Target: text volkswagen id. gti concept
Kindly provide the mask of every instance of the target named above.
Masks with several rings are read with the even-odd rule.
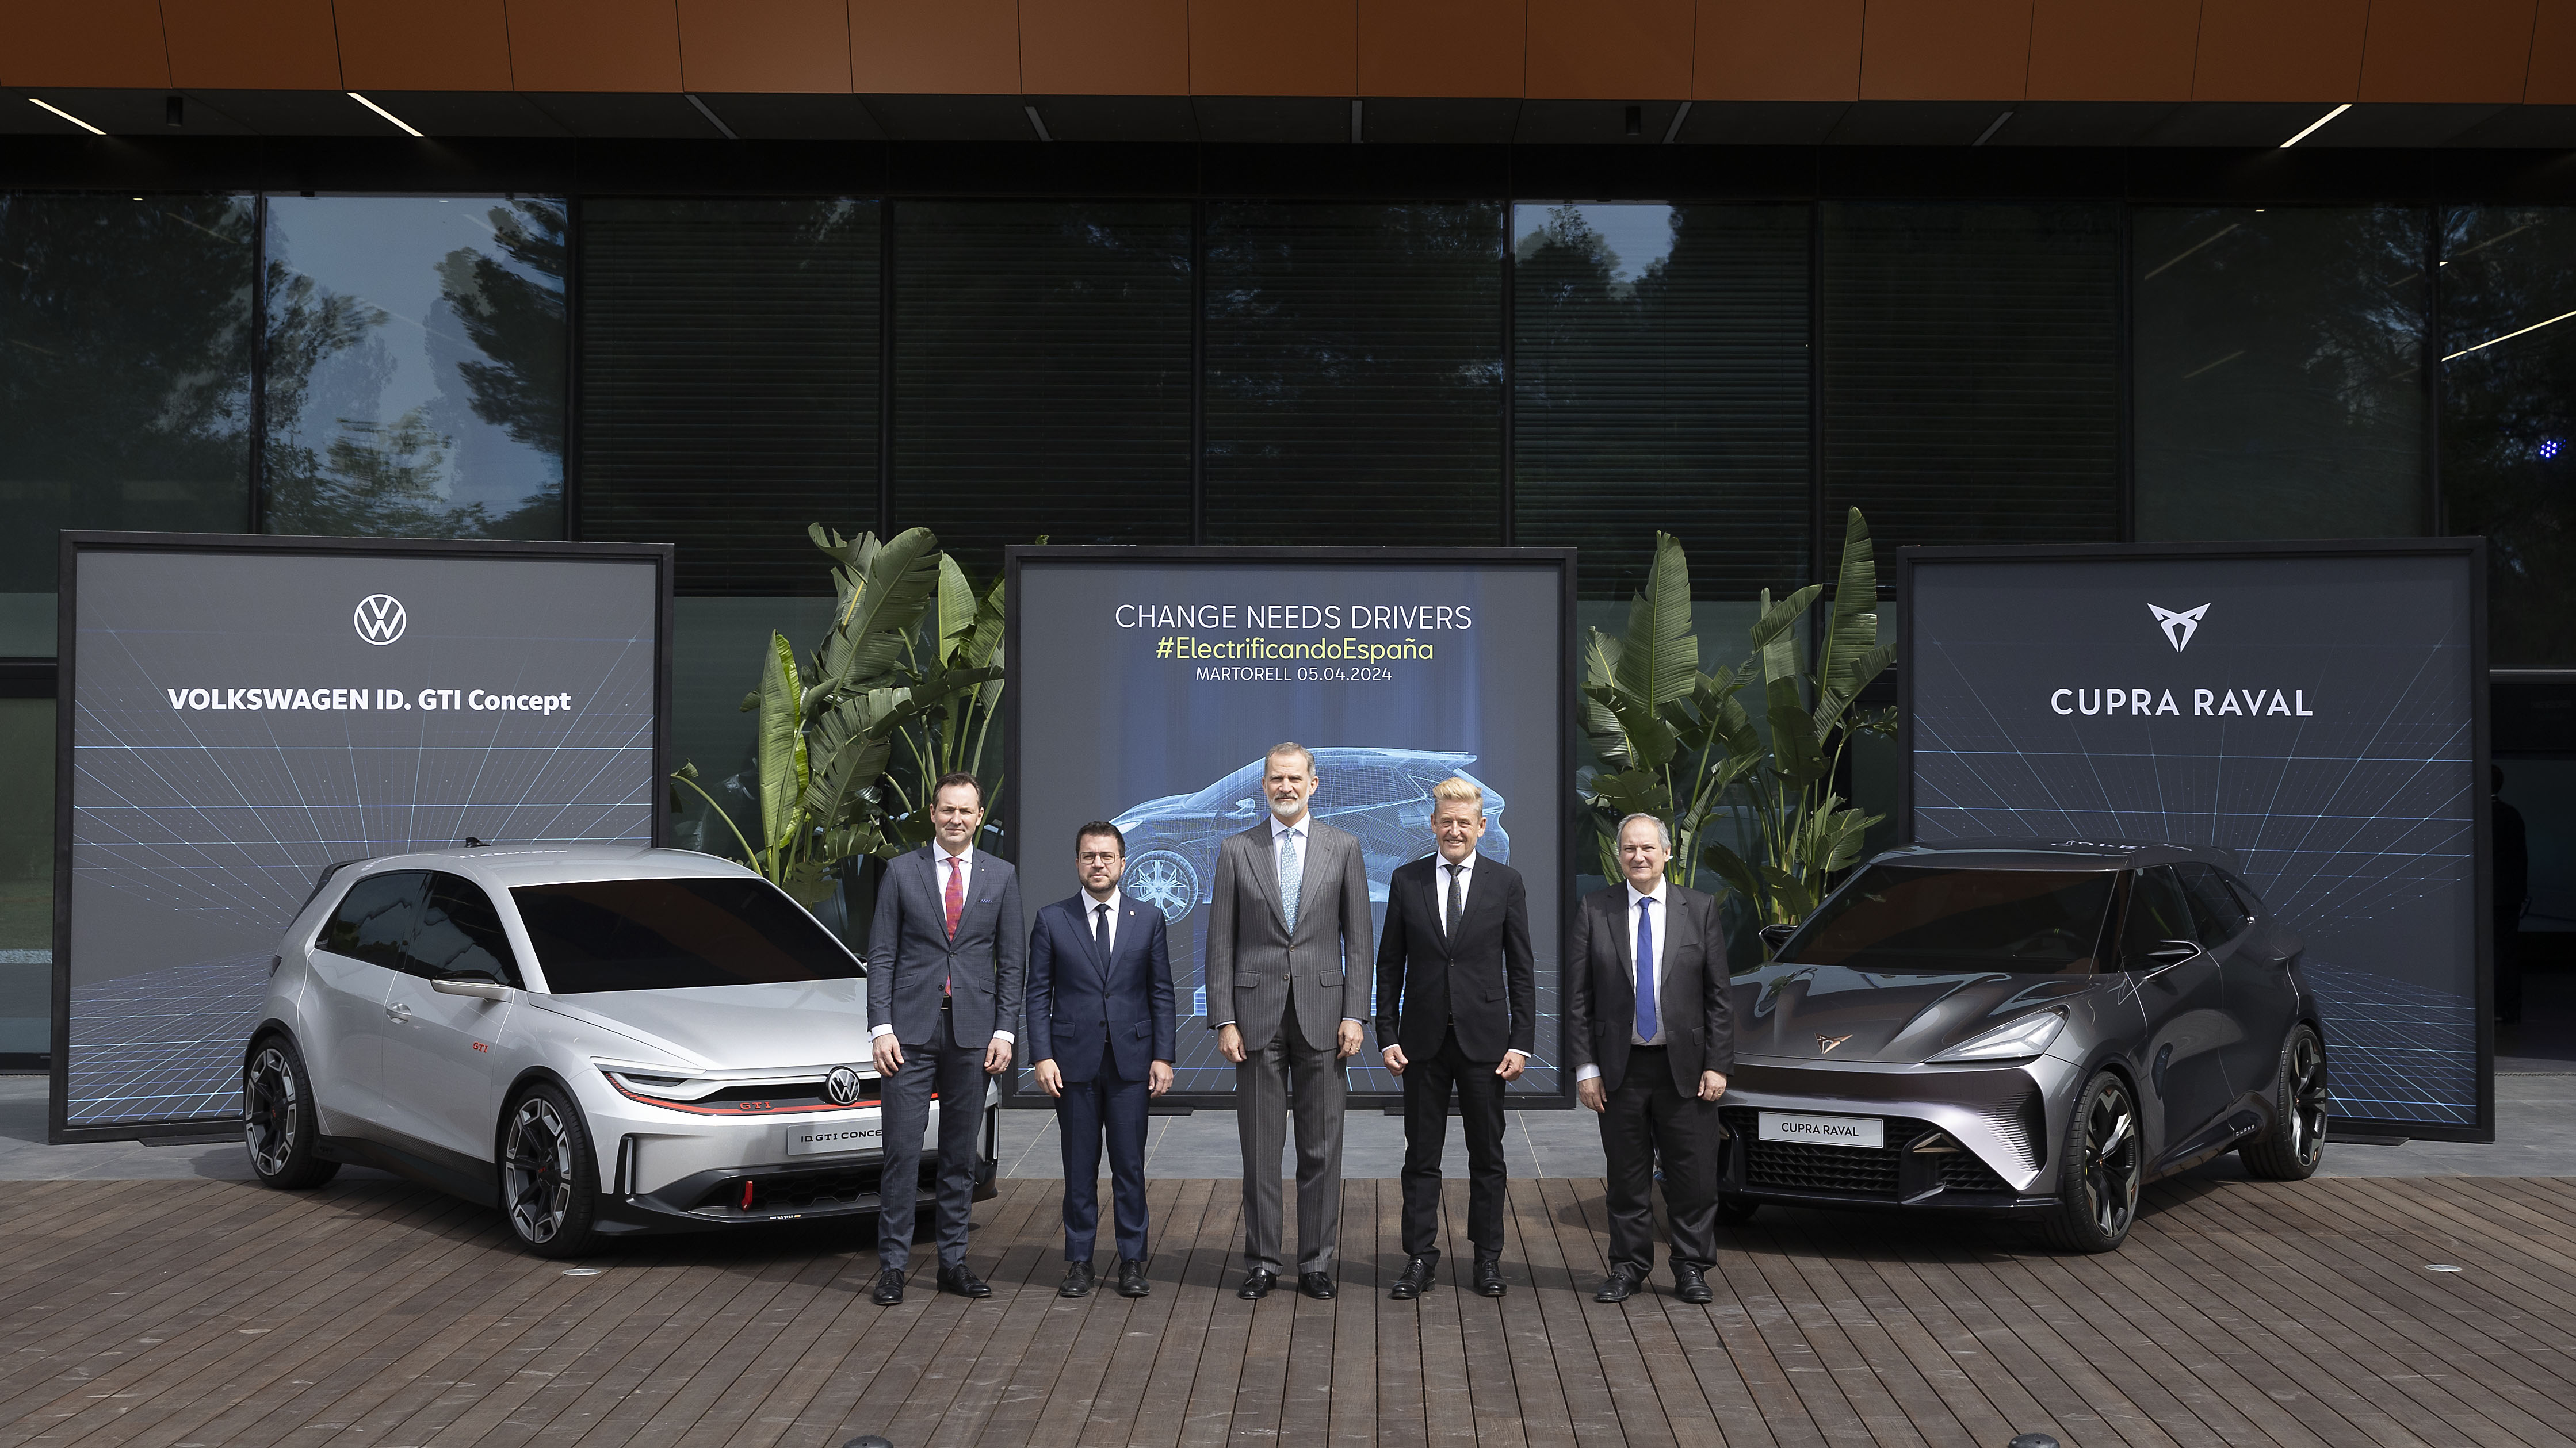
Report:
[[[602,1235],[715,1228],[806,1217],[874,1214],[881,1157],[879,1085],[869,1052],[863,963],[802,908],[756,873],[704,854],[630,847],[468,847],[331,866],[283,938],[262,1019],[246,1049],[243,1108],[250,1159],[262,1182],[290,1189],[320,1184],[344,1161],[374,1165],[501,1208],[519,1241],[544,1256],[575,1256]],[[986,1088],[977,1195],[994,1195],[997,1088]],[[938,1102],[924,1142],[924,1180],[935,1166]]]
[[[1763,1201],[2033,1213],[2061,1247],[2111,1250],[2128,1234],[2142,1184],[2234,1150],[2255,1176],[2286,1180],[2311,1175],[2321,1159],[2328,1107],[2323,1033],[2296,936],[2274,922],[2223,851],[2140,843],[1982,841],[1902,848],[1873,858],[1793,931],[1774,926],[1775,958],[1734,977],[1738,1067],[1721,1108],[1731,1135],[1720,1212],[1740,1222]]]

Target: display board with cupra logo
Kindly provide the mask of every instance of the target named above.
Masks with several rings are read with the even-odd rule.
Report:
[[[396,541],[69,532],[62,555],[52,1133],[56,1141],[204,1127],[239,1115],[239,1066],[282,934],[330,863],[464,843],[657,842],[661,721],[666,715],[671,551],[667,545]]]
[[[1262,760],[1270,745],[1293,740],[1313,752],[1319,784],[1308,805],[1312,817],[1358,838],[1372,906],[1343,968],[1372,979],[1390,872],[1433,851],[1431,788],[1456,775],[1482,786],[1488,828],[1476,848],[1524,878],[1536,977],[1536,1053],[1511,1090],[1529,1097],[1560,1094],[1557,967],[1571,898],[1573,550],[1559,549],[1013,547],[1006,551],[1012,609],[1007,655],[1014,722],[1003,806],[1028,912],[1075,894],[1075,831],[1094,819],[1116,823],[1127,839],[1123,894],[1163,912],[1177,990],[1176,1096],[1215,1104],[1231,1095],[1236,1078],[1206,1020],[1205,943],[1223,842],[1267,819]],[[1349,1063],[1353,1092],[1392,1098],[1399,1084],[1370,1047]]]
[[[2483,539],[2344,542],[1905,550],[1900,553],[1905,766],[1901,818],[1906,838],[1927,844],[1977,837],[2171,842],[2228,848],[2268,907],[2305,940],[2305,968],[2323,1013],[2336,1118],[2414,1136],[2492,1139]]]

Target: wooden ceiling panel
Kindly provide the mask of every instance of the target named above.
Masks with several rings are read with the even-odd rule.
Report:
[[[854,89],[865,93],[989,95],[1021,92],[1019,25],[1015,0],[849,0],[850,66]]]
[[[848,0],[772,0],[757,6],[714,0],[676,0],[683,87],[690,91],[742,93],[848,93],[852,87]]]
[[[449,0],[430,8],[410,0],[333,0],[343,79],[350,90],[496,92],[513,88],[508,23],[502,0]]]
[[[170,83],[182,88],[343,90],[344,85],[331,0],[162,0],[161,9],[169,57]]]
[[[172,83],[158,0],[85,0],[77,4],[26,4],[14,6],[6,22],[9,40],[0,49],[0,85],[81,88],[169,87]]]
[[[1862,0],[1813,0],[1793,7],[1752,0],[1700,0],[1696,17],[1694,98],[1702,100],[1850,102],[1859,95],[1864,11]]]
[[[2535,0],[2373,0],[2370,9],[2359,96],[2362,102],[2512,103],[2521,101],[2529,72],[2537,6]]]
[[[2357,98],[2370,0],[2210,0],[2203,7],[2192,98],[2198,101],[2255,102],[2350,102]]]
[[[676,93],[683,88],[677,17],[673,0],[506,0],[515,88],[532,92],[577,92]]]
[[[2108,5],[2099,0],[2034,0],[2027,97],[2035,101],[2176,102],[2190,99],[2201,16],[2201,0],[2138,0]]]
[[[1529,98],[1634,101],[1690,97],[1696,18],[1694,0],[1637,0],[1606,6],[1584,0],[1529,0],[1527,94]]]
[[[1358,71],[1358,21],[1356,0],[1278,0],[1274,3],[1248,3],[1244,0],[1190,0],[1191,89],[1197,95],[1291,97],[1347,97],[1356,94]]]
[[[1517,98],[1524,93],[1530,0],[1358,0],[1358,92],[1366,97]]]
[[[1033,94],[1187,96],[1190,77],[1189,0],[1020,0],[1018,40],[1022,83]]]
[[[2032,0],[1873,0],[1867,7],[1860,91],[1863,100],[2006,101],[2022,99],[2027,90],[2032,22]]]

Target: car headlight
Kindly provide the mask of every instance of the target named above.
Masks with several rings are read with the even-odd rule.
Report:
[[[2029,1058],[2042,1054],[2062,1029],[2067,1018],[2063,1007],[2043,1010],[2007,1023],[1932,1056],[1931,1062],[1986,1061]]]

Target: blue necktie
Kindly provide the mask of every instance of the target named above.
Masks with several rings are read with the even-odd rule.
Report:
[[[1302,878],[1302,862],[1299,847],[1299,833],[1293,829],[1282,833],[1279,844],[1278,869],[1282,900],[1282,911],[1285,925],[1292,938],[1296,925],[1298,900]]]
[[[1640,1042],[1651,1042],[1659,1030],[1651,917],[1652,897],[1641,897],[1638,906],[1639,914],[1635,954],[1636,1032]]]

